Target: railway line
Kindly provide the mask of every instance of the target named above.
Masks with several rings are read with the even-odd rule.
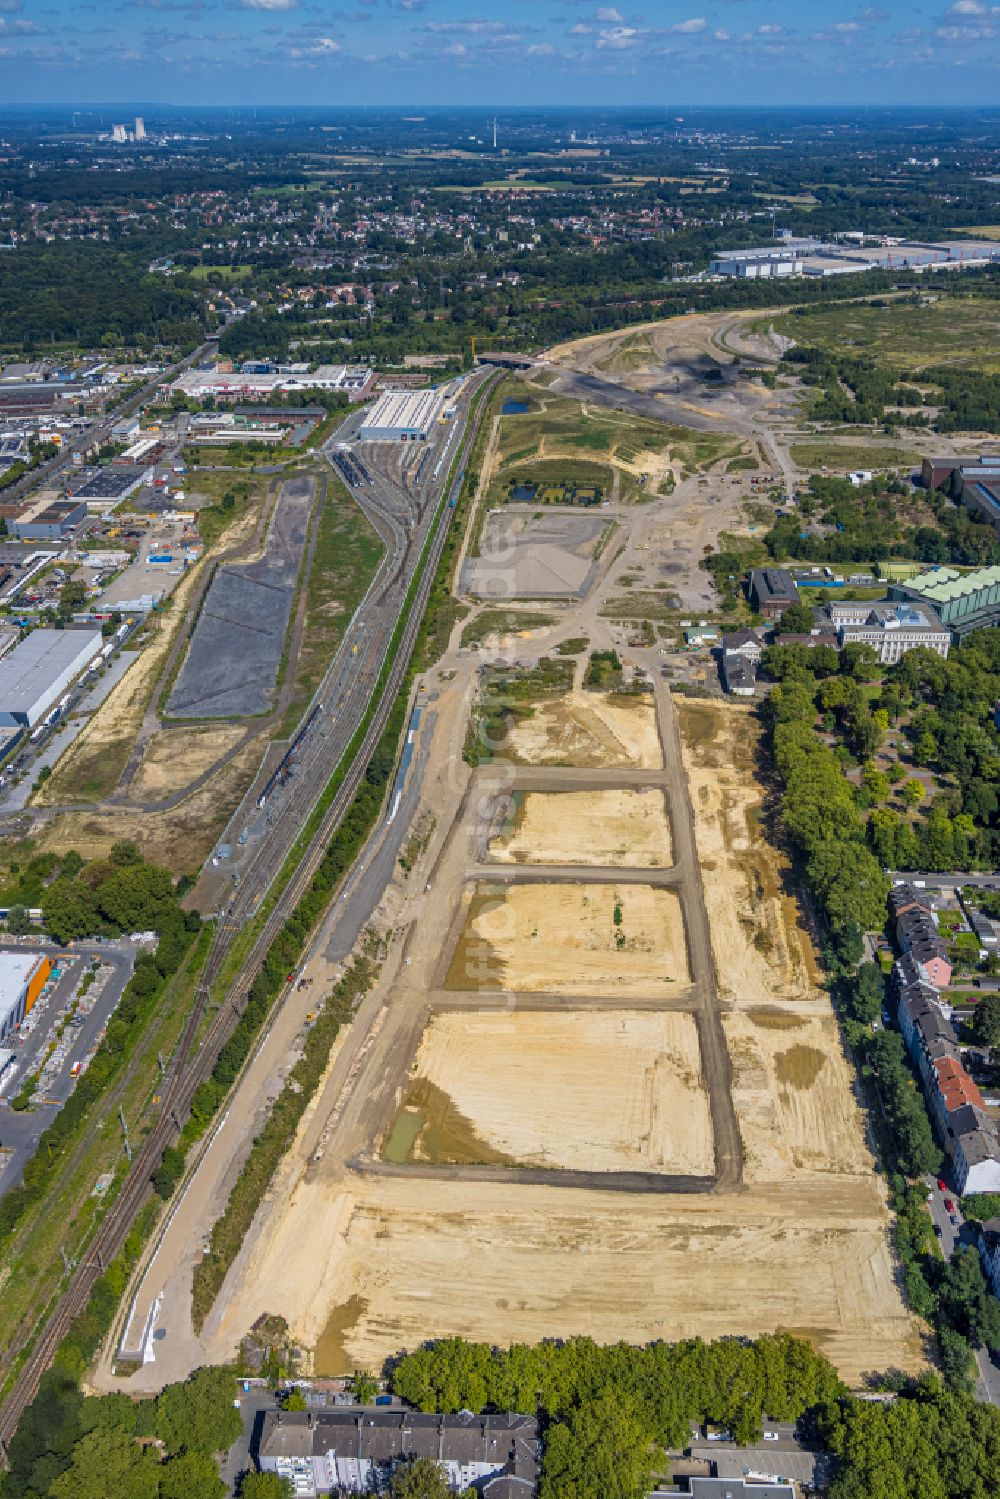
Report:
[[[246,992],[258,972],[270,945],[316,872],[332,835],[349,806],[384,728],[405,676],[447,536],[456,493],[484,410],[483,393],[496,377],[492,372],[476,388],[481,402],[475,415],[467,407],[465,431],[439,497],[428,490],[417,496],[418,524],[405,524],[403,507],[413,500],[386,477],[387,506],[376,506],[395,544],[367,595],[374,615],[362,655],[349,631],[317,695],[329,706],[329,728],[312,730],[301,773],[292,781],[257,855],[245,874],[216,933],[184,1033],[163,1074],[160,1112],[135,1155],[120,1191],[95,1232],[85,1258],[71,1272],[0,1410],[0,1442],[5,1450],[71,1322],[87,1305],[94,1284],[120,1247],[134,1219],[150,1193],[149,1178],[164,1149],[179,1132],[195,1091],[211,1072],[221,1048],[237,1025]],[[235,935],[258,908],[292,849],[295,836],[325,790],[363,721],[384,668],[384,679],[362,739],[305,852],[266,917],[231,986],[232,997],[215,1012],[194,1052],[212,985],[219,974]],[[408,610],[405,602],[426,547],[424,566]],[[392,660],[386,660],[401,614],[404,627]]]

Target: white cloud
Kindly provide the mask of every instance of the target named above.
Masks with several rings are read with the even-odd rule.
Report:
[[[304,46],[289,48],[289,55],[296,59],[304,59],[334,56],[342,50],[340,43],[328,36],[320,36],[314,42]]]
[[[775,35],[784,35],[784,28],[780,25],[769,23],[761,24],[757,29],[757,34],[762,36]]]
[[[529,46],[526,50],[526,56],[552,56],[555,52],[555,47],[549,43],[537,43]]]
[[[833,25],[833,30],[838,33],[854,33],[861,29],[858,22],[852,21],[850,22],[838,22]]]
[[[705,18],[701,17],[693,17],[680,22],[673,25],[669,30],[674,34],[696,34],[705,30],[707,25]]]
[[[982,16],[987,14],[987,6],[979,0],[956,0],[949,8],[948,14],[955,16]]]
[[[725,42],[731,40],[731,34],[727,31],[723,29],[717,29],[713,34],[715,39],[721,42]]]
[[[596,45],[599,49],[618,50],[627,50],[639,45],[641,37],[640,33],[636,28],[627,26],[616,26],[601,31]]]
[[[240,0],[241,8],[265,12],[274,12],[287,11],[298,7],[298,0]]]
[[[570,35],[581,36],[591,35],[593,31],[593,27],[584,23],[575,23],[570,30]]]
[[[612,23],[620,23],[624,22],[624,16],[614,7],[600,7],[596,13],[596,19],[601,22]]]
[[[439,34],[454,34],[487,35],[507,32],[508,26],[506,22],[482,18],[476,18],[462,21],[430,21],[425,23],[424,29],[429,32]]]

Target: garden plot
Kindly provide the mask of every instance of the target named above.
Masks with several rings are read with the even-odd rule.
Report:
[[[497,1014],[466,1012],[440,1014],[431,1021],[416,1057],[414,1090],[426,1084],[445,1096],[489,1152],[462,1156],[464,1160],[503,1158],[523,1165],[597,1171],[650,1170],[682,1175],[709,1175],[714,1169],[713,1132],[708,1097],[702,1082],[699,1044],[694,1017],[683,1012],[514,1011]],[[422,1133],[417,1133],[410,1159],[443,1159],[439,1150],[425,1148]]]
[[[461,589],[477,596],[500,599],[541,597],[584,596],[596,576],[598,545],[610,526],[602,517],[554,510],[518,510],[507,507],[489,513],[484,527],[479,555],[465,564]]]
[[[542,992],[566,995],[665,998],[681,993],[690,983],[680,902],[674,891],[635,884],[544,883],[480,888],[469,895],[466,922],[447,975],[447,987],[460,990],[507,989],[522,993]]]
[[[615,788],[603,790],[513,793],[507,822],[489,844],[490,860],[505,863],[588,865],[654,868],[668,867],[671,860],[670,832],[663,792],[657,788]]]
[[[571,766],[579,768],[629,767],[655,770],[663,765],[652,697],[580,691],[535,705],[530,716],[512,723],[503,751],[517,763],[539,766]]]
[[[253,562],[218,566],[203,604],[183,666],[168,703],[168,717],[184,719],[216,719],[248,716],[266,712],[272,705],[285,638],[307,536],[314,488],[309,479],[294,479],[284,484],[262,557]]]

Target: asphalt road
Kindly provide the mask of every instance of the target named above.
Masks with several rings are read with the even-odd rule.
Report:
[[[974,1227],[965,1221],[961,1211],[959,1194],[950,1188],[940,1189],[936,1179],[926,1178],[929,1211],[942,1252],[949,1260],[957,1249],[963,1247],[977,1247]],[[977,1392],[981,1400],[1000,1407],[1000,1371],[985,1348],[974,1350],[977,1367]],[[958,1222],[953,1224],[944,1204],[946,1198],[953,1203],[953,1215]]]
[[[0,1166],[0,1196],[20,1182],[25,1166],[35,1152],[40,1137],[72,1092],[76,1082],[70,1075],[74,1063],[83,1061],[94,1050],[131,974],[135,954],[131,945],[83,944],[66,951],[49,945],[32,946],[30,951],[42,951],[64,962],[75,959],[43,1003],[39,1021],[18,1051],[18,1058],[0,1084],[0,1146],[11,1154],[3,1156]],[[25,1111],[14,1111],[7,1100],[16,1095],[26,1078],[39,1067],[50,1038],[51,1028],[69,1002],[90,961],[96,957],[113,970],[98,1000],[79,1026],[73,1027],[75,1037],[54,1083]]]

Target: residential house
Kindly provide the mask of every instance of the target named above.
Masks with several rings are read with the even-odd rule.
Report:
[[[467,1411],[443,1416],[380,1408],[351,1408],[318,1414],[269,1411],[265,1414],[257,1455],[260,1468],[288,1479],[297,1499],[313,1499],[326,1494],[385,1494],[396,1470],[421,1456],[438,1463],[453,1494],[473,1487],[487,1499],[532,1499],[537,1489],[540,1447],[537,1421],[533,1416],[506,1414],[477,1416]]]
[[[754,696],[756,679],[763,648],[759,638],[750,630],[741,630],[725,634],[722,639],[721,658],[722,677],[725,690],[735,695]]]
[[[995,1295],[1000,1296],[1000,1218],[995,1217],[981,1222],[977,1229],[977,1242],[986,1277]]]

